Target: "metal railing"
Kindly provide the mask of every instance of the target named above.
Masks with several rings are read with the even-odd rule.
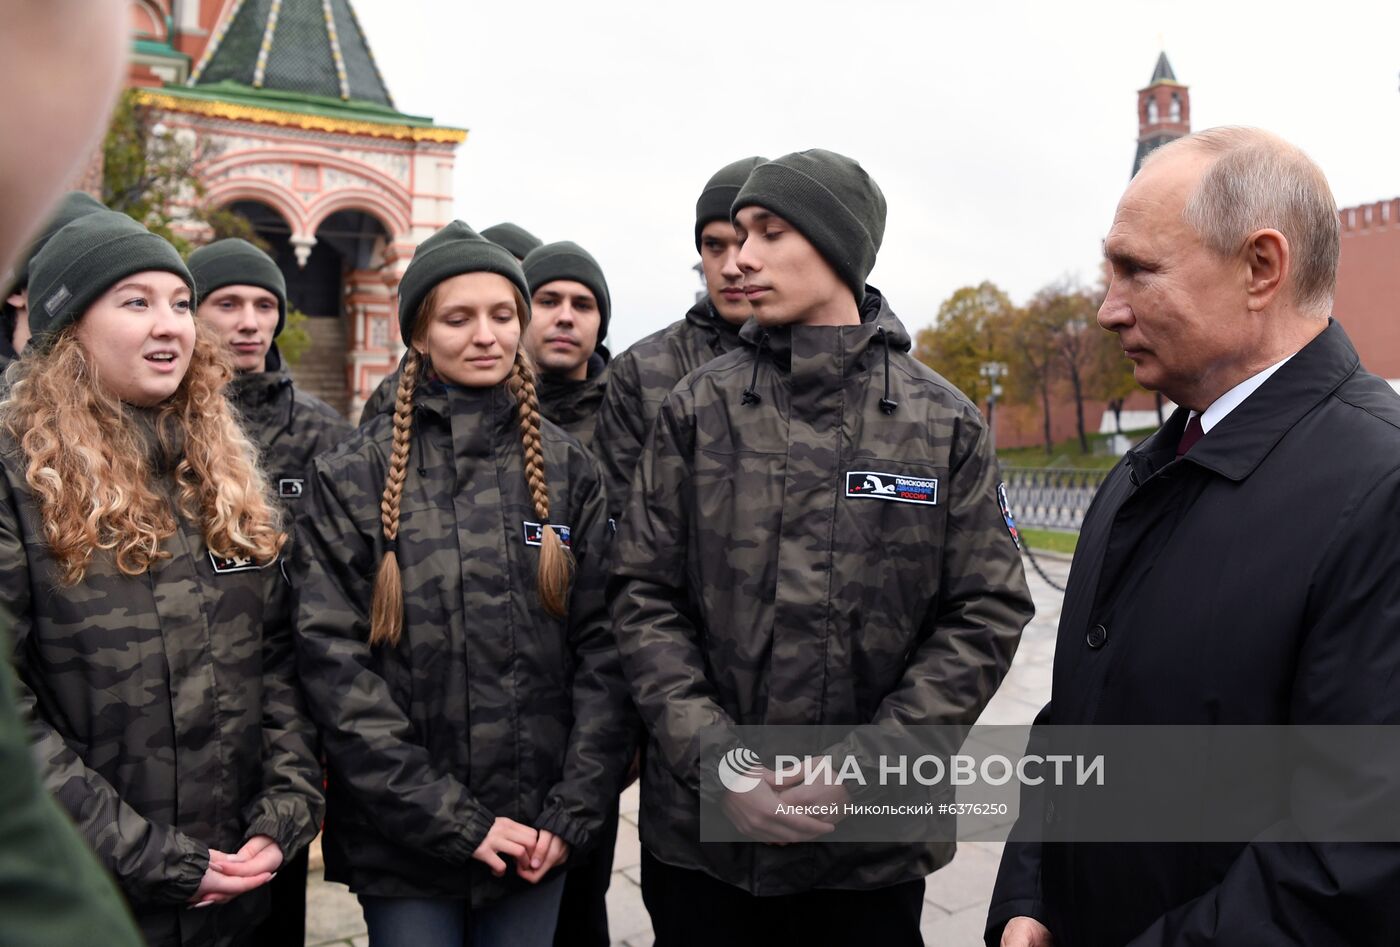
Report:
[[[1079,530],[1093,497],[1109,471],[1060,468],[1011,468],[1003,468],[1009,503],[1018,526],[1054,529]]]

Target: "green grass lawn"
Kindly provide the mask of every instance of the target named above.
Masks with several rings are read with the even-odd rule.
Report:
[[[1096,434],[1089,436],[1090,454],[1081,453],[1078,438],[1072,438],[1056,444],[1048,455],[1042,446],[1036,447],[999,449],[997,453],[1003,467],[1039,467],[1102,470],[1111,469],[1120,458],[1106,452],[1108,443],[1112,435]],[[1150,429],[1124,432],[1132,444],[1140,441],[1154,430]]]
[[[1028,546],[1033,550],[1042,550],[1073,555],[1080,534],[1076,531],[1065,531],[1029,528],[1018,528],[1023,544]]]

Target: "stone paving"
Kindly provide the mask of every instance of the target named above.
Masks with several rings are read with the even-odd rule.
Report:
[[[955,860],[928,879],[921,927],[925,943],[933,947],[976,947],[979,943],[1002,848],[1000,843],[961,842]],[[987,724],[1028,724],[1048,699],[1055,640],[1062,597],[1028,567],[1028,576],[1038,612],[1026,630],[1009,674],[978,722]],[[640,891],[640,847],[637,831],[638,788],[634,785],[623,797],[612,881],[608,894],[609,924],[614,947],[652,947],[651,929]],[[308,892],[307,947],[366,947],[367,939],[359,904],[344,886],[323,881],[319,870],[313,870]],[[1069,569],[1068,559],[1038,554],[1043,567],[1062,586]]]

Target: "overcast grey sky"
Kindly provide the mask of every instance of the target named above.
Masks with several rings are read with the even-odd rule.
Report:
[[[354,0],[356,8],[398,108],[471,130],[458,155],[457,214],[478,229],[509,218],[547,240],[574,239],[595,254],[608,276],[614,309],[610,342],[614,351],[682,315],[697,288],[692,227],[695,196],[712,171],[735,158],[825,147],[857,158],[881,186],[890,204],[885,240],[872,279],[912,331],[930,323],[940,302],[960,286],[991,278],[1019,301],[1066,273],[1094,279],[1103,237],[1130,171],[1137,133],[1136,98],[1164,47],[1179,79],[1190,86],[1193,128],[1246,123],[1275,131],[1307,150],[1325,169],[1341,206],[1400,196],[1400,3],[1119,0],[1115,2],[962,2],[751,0],[747,3],[563,2],[470,3],[459,0]]]

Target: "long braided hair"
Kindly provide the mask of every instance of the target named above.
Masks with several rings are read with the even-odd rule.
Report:
[[[380,507],[380,514],[385,546],[376,577],[372,597],[370,621],[370,645],[384,644],[397,645],[402,635],[404,611],[402,578],[397,556],[397,544],[402,493],[407,471],[411,444],[413,395],[424,359],[416,349],[410,348],[398,384],[393,419],[393,441],[389,467]]]
[[[548,613],[563,618],[567,610],[567,599],[575,563],[571,552],[563,543],[554,526],[550,524],[550,502],[545,474],[538,402],[534,374],[522,347],[518,347],[513,368],[505,383],[518,405],[526,478],[537,517],[542,525],[542,531],[537,581],[541,602]]]
[[[397,389],[393,419],[393,443],[380,509],[385,548],[375,578],[370,615],[370,644],[396,646],[402,637],[404,612],[402,580],[397,554],[401,498],[408,469],[413,421],[413,397],[420,375],[429,368],[427,359],[414,344],[406,358]],[[538,402],[533,371],[522,348],[518,346],[512,371],[504,383],[518,403],[526,479],[535,512],[543,527],[537,576],[538,595],[545,610],[554,617],[565,617],[574,567],[573,557],[549,521],[550,507],[541,440]],[[414,343],[422,342],[438,296],[435,289],[424,298],[414,321]],[[517,291],[517,315],[524,323],[525,304]]]

